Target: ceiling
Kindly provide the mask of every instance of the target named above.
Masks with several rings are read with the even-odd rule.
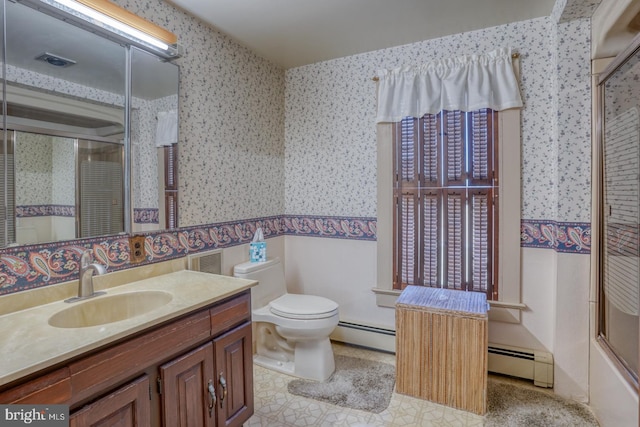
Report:
[[[241,1],[223,0],[167,0],[172,4],[196,16],[249,48],[257,54],[286,69],[322,61],[440,37],[550,15],[556,0],[245,0]]]

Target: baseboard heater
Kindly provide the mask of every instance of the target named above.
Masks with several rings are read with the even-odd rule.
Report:
[[[340,321],[338,325],[330,337],[333,340],[361,346],[387,352],[395,353],[395,330],[392,330],[374,326],[353,323],[344,321]]]
[[[488,371],[520,378],[529,379],[533,381],[536,386],[549,388],[553,387],[553,358],[552,354],[547,352],[489,343],[488,352]]]
[[[489,343],[488,352],[488,371],[495,373],[532,380],[536,386],[549,388],[553,387],[553,355],[547,352],[497,344]],[[330,338],[335,341],[343,342],[388,352],[395,353],[395,331],[379,327],[343,321],[340,321]]]

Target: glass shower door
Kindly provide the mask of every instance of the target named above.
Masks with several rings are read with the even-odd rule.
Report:
[[[102,142],[79,139],[77,146],[78,172],[77,193],[77,204],[79,211],[77,217],[78,238],[116,234],[124,231],[123,180],[123,164],[124,154],[123,145],[115,143]]]
[[[599,303],[599,335],[613,355],[632,384],[638,385],[639,335],[640,233],[640,98],[640,51],[635,52],[600,83],[602,93],[602,114],[601,211],[600,282]]]

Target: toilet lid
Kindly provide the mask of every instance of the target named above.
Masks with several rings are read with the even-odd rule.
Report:
[[[290,294],[285,294],[270,302],[270,311],[279,316],[296,319],[317,319],[330,317],[338,313],[338,304],[331,300],[326,298],[312,295]]]

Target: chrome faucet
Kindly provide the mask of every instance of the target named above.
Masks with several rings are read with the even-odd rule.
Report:
[[[107,293],[105,292],[95,292],[93,286],[93,274],[99,275],[103,274],[107,271],[103,265],[96,263],[90,263],[91,259],[91,251],[85,251],[80,258],[79,277],[78,296],[65,300],[65,302],[73,302],[83,300]]]

